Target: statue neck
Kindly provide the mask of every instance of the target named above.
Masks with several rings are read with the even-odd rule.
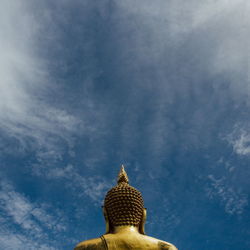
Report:
[[[139,227],[132,226],[126,225],[128,226],[118,226],[114,227],[113,233],[139,233],[138,228]]]

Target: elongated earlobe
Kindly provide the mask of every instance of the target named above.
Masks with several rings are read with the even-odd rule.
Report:
[[[145,227],[146,219],[147,211],[145,207],[143,210],[143,212],[142,219],[139,226],[139,231],[141,234],[145,234]]]
[[[110,233],[110,225],[107,212],[104,206],[102,206],[103,214],[105,219],[106,229],[105,235],[106,234]]]

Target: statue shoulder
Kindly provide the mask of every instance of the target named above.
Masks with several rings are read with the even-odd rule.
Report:
[[[73,249],[75,250],[102,250],[106,249],[101,238],[94,238],[96,239],[92,239],[81,242]]]
[[[160,240],[158,243],[158,245],[159,249],[164,250],[178,250],[174,245],[168,242],[162,241]]]

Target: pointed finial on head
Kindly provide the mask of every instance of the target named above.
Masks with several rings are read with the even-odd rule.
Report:
[[[121,165],[121,167],[118,177],[118,181],[117,179],[118,184],[125,182],[123,183],[129,183],[129,180],[126,172],[124,168],[124,165]]]

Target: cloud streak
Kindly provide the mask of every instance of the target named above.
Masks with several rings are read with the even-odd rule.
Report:
[[[65,140],[70,144],[70,138],[76,129],[80,122],[79,120],[62,108],[52,104],[53,100],[48,99],[48,93],[56,91],[56,86],[53,82],[52,78],[49,74],[48,63],[42,56],[41,58],[37,52],[40,45],[37,40],[38,35],[43,25],[46,25],[46,19],[40,21],[33,13],[31,4],[27,1],[21,1],[17,0],[10,3],[4,0],[1,5],[1,22],[0,27],[1,31],[0,42],[2,50],[0,62],[0,72],[1,76],[0,85],[0,127],[2,134],[7,135],[7,138],[15,138],[18,144],[20,149],[43,147],[45,148],[56,147],[56,142],[47,137],[50,135]],[[7,145],[1,145],[3,148]]]
[[[2,226],[0,231],[1,237],[1,242],[6,248],[16,246],[17,248],[26,247],[29,249],[34,249],[39,245],[38,249],[57,249],[53,247],[54,243],[51,239],[51,235],[55,236],[65,231],[67,227],[62,214],[58,209],[56,215],[47,212],[48,205],[46,204],[33,203],[25,196],[15,191],[12,185],[4,179],[1,179],[0,200],[1,200],[0,207],[0,218]],[[14,224],[20,228],[22,233],[20,233],[11,226]],[[47,243],[43,244],[45,239]]]
[[[243,213],[246,208],[248,204],[247,194],[242,193],[240,190],[234,190],[234,188],[227,185],[224,177],[220,179],[216,179],[213,175],[209,175],[208,178],[210,181],[210,188],[207,189],[207,195],[210,199],[219,198],[221,202],[224,206],[227,213],[232,215],[235,214],[239,215]]]
[[[237,123],[234,127],[233,131],[225,137],[225,138],[232,147],[234,152],[239,155],[244,156],[249,156],[250,152],[250,139],[249,128],[249,124],[239,123]]]
[[[56,168],[46,169],[46,174],[43,176],[49,179],[60,180],[71,189],[73,193],[75,193],[77,197],[84,198],[84,196],[89,198],[94,204],[100,206],[102,205],[102,201],[108,189],[112,188],[111,187],[110,183],[106,181],[104,177],[99,175],[95,175],[90,177],[87,177],[78,173],[77,169],[72,166],[73,165],[69,165],[64,168],[60,167]],[[39,172],[38,168],[37,166],[35,170]],[[74,191],[77,190],[77,192]]]
[[[186,3],[182,1],[160,1],[142,3],[141,1],[132,1],[128,0],[123,2],[115,1],[110,9],[106,8],[105,16],[106,25],[113,28],[111,32],[104,30],[102,48],[107,51],[101,60],[110,62],[111,70],[102,65],[97,70],[110,88],[109,94],[100,96],[92,92],[92,99],[98,103],[102,114],[98,121],[102,124],[102,130],[112,135],[113,125],[108,122],[113,119],[121,122],[119,136],[123,158],[132,157],[135,148],[142,149],[156,159],[164,158],[169,149],[168,144],[177,143],[181,146],[197,148],[205,144],[211,146],[216,133],[220,133],[217,124],[218,120],[223,126],[227,119],[234,120],[226,125],[228,130],[232,130],[234,125],[240,117],[232,118],[225,118],[232,108],[237,114],[241,106],[248,101],[249,85],[248,75],[249,71],[247,67],[249,46],[245,42],[249,35],[246,29],[249,25],[246,13],[249,8],[245,1],[207,1],[203,2],[193,1]],[[112,49],[110,44],[104,41],[112,39]],[[115,87],[117,82],[119,83],[120,91]],[[138,124],[144,119],[143,125]]]

